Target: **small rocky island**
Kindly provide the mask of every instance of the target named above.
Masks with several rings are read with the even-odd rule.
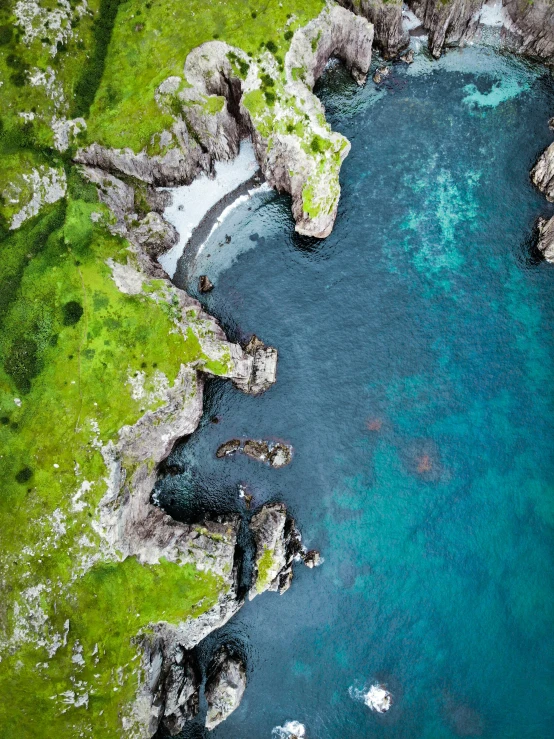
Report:
[[[202,664],[197,645],[232,618],[246,602],[267,591],[283,593],[291,586],[295,561],[314,567],[322,561],[317,550],[305,551],[297,525],[281,501],[196,523],[175,520],[151,501],[159,467],[179,440],[194,433],[202,416],[206,377],[228,378],[240,391],[259,397],[277,382],[278,350],[254,336],[243,346],[231,341],[200,303],[172,284],[156,259],[179,242],[179,233],[162,216],[172,197],[168,189],[213,173],[215,162],[236,158],[242,139],[251,138],[262,175],[270,186],[289,195],[296,230],[300,236],[326,238],[334,226],[340,198],[339,173],[351,143],[331,128],[313,88],[331,57],[340,59],[358,86],[366,84],[375,47],[382,58],[372,80],[387,85],[391,60],[410,65],[414,58],[403,14],[414,12],[437,59],[448,46],[469,43],[479,32],[483,0],[355,1],[303,3],[273,0],[257,11],[237,0],[222,4],[220,19],[194,24],[206,8],[195,0],[185,14],[172,0],[57,3],[8,0],[0,9],[0,57],[3,63],[0,189],[0,230],[4,259],[0,307],[2,342],[0,405],[3,483],[1,569],[4,598],[0,614],[0,734],[16,725],[21,739],[56,736],[149,739],[161,728],[174,736],[208,704],[204,725],[210,731],[237,709],[248,685],[246,658],[224,643]],[[506,49],[548,65],[554,64],[554,14],[551,0],[504,0],[502,38]],[[232,438],[215,451],[223,469],[239,454],[278,470],[294,462],[292,445],[281,440]],[[554,143],[537,160],[530,179],[554,203]],[[538,250],[554,263],[554,217],[537,223]],[[390,693],[379,684],[371,688],[370,708],[380,713],[395,709]],[[246,586],[238,577],[246,562],[239,540],[243,533],[252,551],[251,576]],[[286,722],[281,736],[305,736],[303,724]],[[203,295],[213,290],[209,275],[202,275],[198,288]],[[162,42],[173,29],[182,45]]]

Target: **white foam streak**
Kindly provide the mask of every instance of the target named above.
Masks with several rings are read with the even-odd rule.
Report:
[[[272,731],[272,736],[275,739],[292,739],[293,736],[297,739],[305,739],[306,735],[305,726],[299,722],[295,721],[288,721],[282,726],[275,727]]]

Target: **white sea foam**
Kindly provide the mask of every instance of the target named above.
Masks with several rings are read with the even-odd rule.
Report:
[[[200,223],[208,211],[226,195],[234,190],[253,176],[258,167],[251,141],[246,140],[241,143],[239,155],[233,160],[226,162],[216,162],[215,167],[215,178],[211,179],[205,175],[198,178],[190,185],[170,189],[173,197],[172,204],[164,212],[164,218],[174,225],[180,236],[179,241],[174,247],[159,258],[160,263],[171,277],[174,275],[178,261],[193,231]]]
[[[352,699],[363,703],[373,711],[380,713],[384,713],[388,711],[392,704],[392,696],[390,692],[386,690],[385,686],[381,684],[372,684],[368,689],[364,688],[360,689],[350,685],[349,694]]]
[[[306,736],[306,730],[304,725],[296,721],[287,721],[282,727],[280,726],[275,727],[272,731],[272,736],[275,739],[291,739],[292,737],[296,737],[296,739],[304,739]]]

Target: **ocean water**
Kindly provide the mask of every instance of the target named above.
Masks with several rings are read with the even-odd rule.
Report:
[[[529,168],[553,138],[546,121],[554,112],[554,80],[544,69],[476,47],[448,53],[438,64],[420,54],[412,67],[396,66],[384,89],[357,88],[340,66],[331,66],[317,88],[331,122],[353,145],[341,173],[342,195],[335,231],[324,242],[296,236],[287,197],[265,192],[236,208],[197,256],[178,270],[177,279],[195,294],[198,274],[208,274],[216,289],[200,299],[236,341],[255,333],[279,350],[278,381],[262,398],[247,397],[227,383],[214,381],[208,385],[205,414],[199,430],[172,453],[170,473],[157,484],[160,500],[175,517],[188,518],[204,508],[242,510],[238,485],[248,487],[256,503],[282,499],[296,518],[307,546],[320,549],[325,562],[313,571],[298,564],[293,585],[283,597],[269,592],[258,597],[204,644],[203,653],[228,640],[247,656],[249,685],[238,711],[209,735],[216,739],[262,739],[291,720],[304,724],[307,739],[490,737],[496,739],[547,739],[554,736],[554,460],[553,366],[554,267],[538,259],[530,239],[537,216],[554,214],[554,208],[529,184]],[[292,465],[278,471],[245,457],[215,459],[217,445],[235,436],[283,440],[295,447]],[[384,683],[394,696],[391,711],[381,716],[351,697],[376,682]],[[181,737],[205,737],[200,718]]]

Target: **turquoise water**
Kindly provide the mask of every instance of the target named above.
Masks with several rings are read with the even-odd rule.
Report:
[[[277,384],[261,398],[246,397],[227,383],[212,382],[200,430],[171,456],[180,473],[159,482],[161,500],[174,515],[185,517],[199,505],[239,508],[238,483],[248,486],[257,504],[273,498],[285,501],[297,519],[307,545],[320,549],[325,561],[317,571],[298,566],[293,587],[283,596],[267,593],[247,604],[234,620],[208,640],[207,646],[230,639],[248,655],[249,686],[239,709],[210,735],[217,739],[262,739],[289,719],[303,722],[309,739],[494,737],[520,739],[554,738],[554,419],[552,402],[554,267],[538,260],[529,242],[536,216],[554,211],[530,185],[528,172],[537,155],[553,139],[545,123],[554,112],[554,83],[544,70],[475,47],[433,63],[420,56],[411,68],[397,67],[385,90],[357,89],[339,66],[329,69],[318,90],[334,128],[349,137],[353,147],[342,171],[342,197],[335,230],[325,242],[295,236],[287,197],[263,193],[235,210],[188,270],[192,291],[198,274],[207,273],[217,287],[201,300],[236,340],[255,333],[280,350]],[[270,470],[245,457],[215,459],[216,446],[233,436],[283,439],[295,447],[293,463],[282,470]],[[390,713],[380,716],[349,696],[349,687],[362,688],[380,680],[394,693]],[[204,735],[197,724],[182,736]]]

